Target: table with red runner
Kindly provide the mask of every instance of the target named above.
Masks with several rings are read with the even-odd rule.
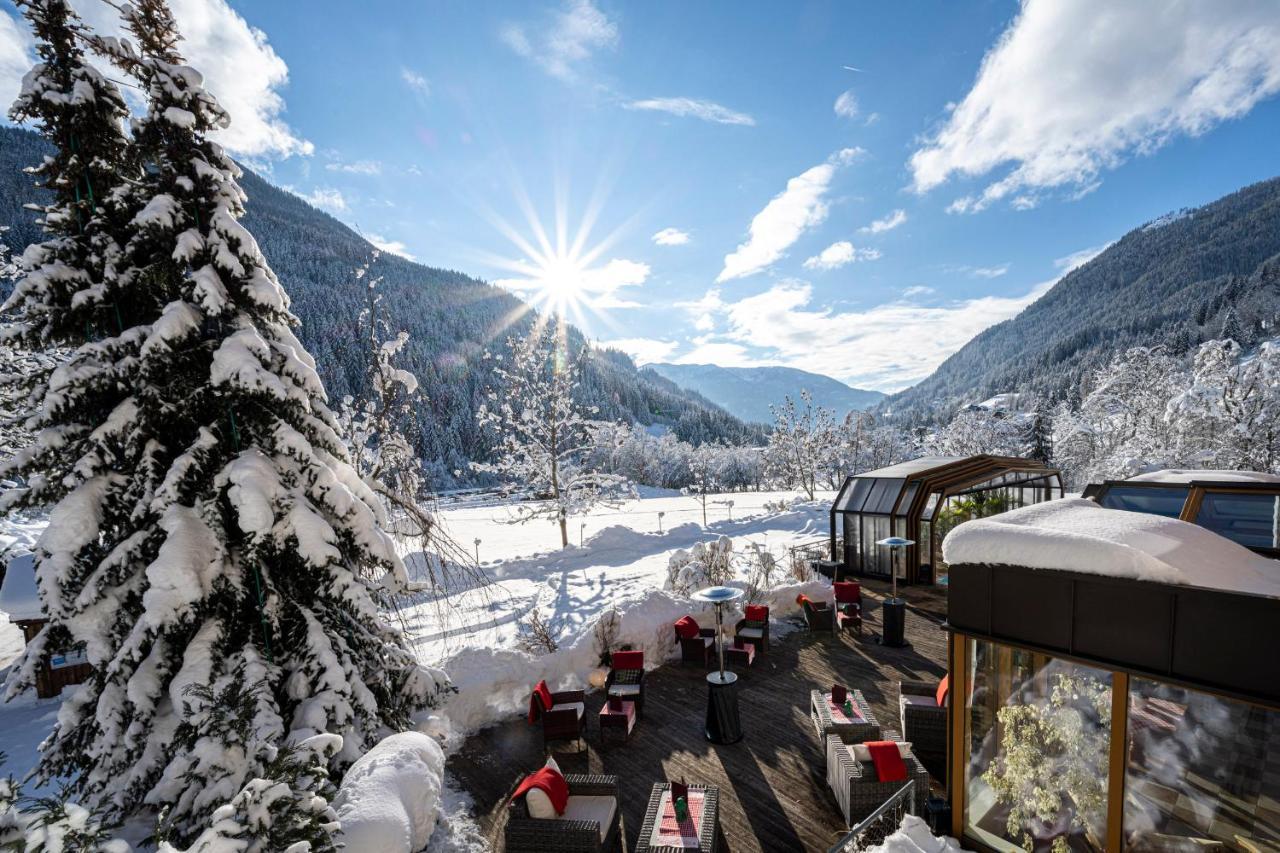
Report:
[[[718,789],[712,786],[691,785],[688,794],[689,815],[685,821],[677,821],[669,784],[654,784],[645,819],[636,848],[636,853],[680,853],[684,851],[716,851],[719,838],[718,825]]]

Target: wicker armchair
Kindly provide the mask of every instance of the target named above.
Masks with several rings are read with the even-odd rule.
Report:
[[[947,708],[945,699],[941,706],[937,703],[936,696],[939,686],[938,682],[902,681],[899,685],[900,722],[904,739],[912,744],[913,752],[931,767],[944,771],[946,763],[947,737]]]
[[[902,788],[906,781],[880,782],[872,762],[861,762],[855,759],[849,747],[862,742],[856,735],[832,732],[826,738],[827,780],[848,826],[853,826],[871,814]],[[918,814],[923,814],[930,792],[928,772],[912,753],[902,758],[907,767],[908,778],[915,782],[914,799]],[[896,733],[884,731],[885,739],[898,740]]]
[[[622,699],[635,702],[637,715],[642,715],[644,703],[644,681],[645,675],[643,651],[618,651],[611,654],[611,667],[606,680],[606,696],[619,696]]]
[[[621,840],[620,821],[621,804],[618,798],[618,780],[616,776],[570,774],[565,776],[569,789],[569,802],[562,817],[543,819],[531,817],[524,797],[513,799],[508,808],[508,819],[504,833],[504,850],[510,853],[602,853],[619,849]],[[610,809],[608,799],[613,801]]]
[[[860,636],[863,631],[862,608],[862,598],[859,584],[855,582],[838,582],[834,585],[835,604],[836,608],[835,623],[837,629],[848,632],[856,630]]]
[[[689,638],[683,638],[676,634],[676,639],[681,649],[681,660],[685,663],[698,663],[705,667],[710,666],[713,657],[716,632],[714,628],[700,628],[697,636]]]
[[[737,621],[735,625],[735,638],[750,642],[755,645],[757,652],[767,651],[769,644],[769,619],[770,611],[768,606],[760,605],[752,605],[747,607],[747,616]]]
[[[545,752],[548,744],[554,741],[571,740],[579,740],[581,745],[585,745],[585,692],[581,690],[552,692],[553,704],[549,709],[535,690],[530,701],[536,709],[541,724]]]
[[[801,605],[806,623],[810,632],[823,632],[830,633],[834,631],[834,625],[835,611],[825,602],[814,602],[806,596],[802,596]]]

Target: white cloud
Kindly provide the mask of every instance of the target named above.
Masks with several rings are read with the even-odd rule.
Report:
[[[348,208],[346,200],[340,190],[332,188],[316,188],[310,194],[303,193],[286,186],[285,188],[317,208],[327,210],[333,213],[344,213]]]
[[[725,256],[723,268],[715,281],[722,282],[751,275],[763,270],[784,256],[786,251],[804,232],[825,220],[829,209],[825,197],[837,169],[864,153],[858,148],[846,148],[834,154],[826,161],[789,180],[785,189],[771,200],[753,219],[749,227],[749,238],[733,252]]]
[[[876,220],[858,230],[863,233],[877,234],[889,231],[898,227],[906,222],[908,217],[904,210],[900,209],[896,209],[884,217]]]
[[[561,79],[570,80],[575,77],[575,67],[590,58],[597,49],[616,46],[619,38],[617,25],[588,0],[568,0],[547,25],[532,33],[526,27],[509,23],[499,33],[501,40],[519,55],[537,63],[548,73]]]
[[[1111,243],[1085,248],[1054,260],[1054,265],[1060,274],[1064,275],[1092,260],[1112,245]]]
[[[350,163],[334,162],[326,164],[325,169],[330,171],[366,175],[377,175],[381,173],[382,169],[381,163],[377,161],[367,160],[363,160]]]
[[[597,346],[601,348],[611,348],[627,353],[639,365],[662,362],[678,347],[678,342],[646,338],[621,338],[597,342]]]
[[[914,190],[924,193],[956,175],[980,176],[1009,164],[1011,170],[976,194],[964,197],[951,205],[952,212],[973,212],[1008,196],[1033,204],[1035,190],[1096,184],[1098,172],[1116,167],[1131,155],[1151,153],[1176,135],[1200,135],[1224,121],[1244,115],[1261,100],[1280,90],[1280,5],[1272,0],[1240,0],[1231,3],[1089,0],[1065,3],[1054,0],[1026,0],[1014,22],[985,56],[973,86],[936,133],[910,159]]]
[[[429,81],[421,74],[407,67],[402,66],[400,72],[401,79],[410,89],[424,97],[430,96],[431,90]]]
[[[935,292],[934,288],[922,285],[916,285],[905,288],[902,293],[903,297],[909,298],[914,296],[927,295],[931,294]]]
[[[554,300],[565,294],[573,295],[590,307],[599,310],[643,307],[641,303],[623,297],[622,290],[642,285],[649,277],[651,269],[646,263],[623,259],[612,259],[601,267],[572,271],[556,271],[554,283],[546,278],[533,277],[496,279],[493,284],[531,297],[536,301],[543,299]]]
[[[991,279],[997,278],[1006,275],[1011,265],[1007,263],[1000,265],[974,268],[969,271],[970,276],[978,278]]]
[[[407,251],[406,245],[401,241],[389,239],[379,234],[373,233],[364,235],[366,240],[377,248],[385,252],[399,256],[411,261],[417,261],[416,257]]]
[[[673,227],[669,227],[656,232],[652,237],[653,242],[658,245],[666,246],[687,245],[690,241],[690,235],[686,232]]]
[[[699,338],[694,340],[694,349],[675,359],[674,364],[713,364],[725,367],[763,366],[778,363],[753,356],[746,347],[740,344],[721,341],[711,341]]]
[[[691,117],[714,123],[749,126],[755,126],[755,119],[747,114],[735,111],[714,102],[686,97],[664,97],[630,101],[624,104],[625,109],[659,111],[682,117]]]
[[[698,339],[699,348],[676,361],[713,360],[709,354],[723,354],[726,364],[782,364],[807,369],[822,363],[832,375],[858,387],[895,391],[923,379],[948,357],[984,329],[1019,313],[1053,285],[1047,281],[1018,296],[987,296],[928,307],[905,298],[857,312],[814,306],[811,285],[799,280],[780,281],[764,292],[721,307],[729,328],[724,334]]]
[[[302,138],[284,121],[285,103],[281,90],[288,84],[288,66],[268,42],[267,34],[251,25],[224,0],[170,0],[169,4],[183,38],[177,47],[188,63],[203,74],[206,86],[231,116],[231,127],[210,135],[233,154],[243,158],[309,155],[315,150],[312,143]],[[73,4],[82,17],[101,35],[124,36],[117,13],[111,5],[93,0],[79,0]]]
[[[876,260],[881,257],[881,253],[875,249],[863,249],[857,248],[847,241],[840,241],[830,245],[818,255],[809,258],[802,264],[806,269],[827,270],[836,269],[858,261]]]
[[[858,115],[859,111],[858,101],[853,90],[847,90],[838,96],[833,105],[833,109],[836,115],[840,117],[852,119]]]
[[[33,65],[34,57],[30,51],[31,41],[26,24],[4,12],[0,12],[0,103],[6,111],[19,94],[22,78]]]

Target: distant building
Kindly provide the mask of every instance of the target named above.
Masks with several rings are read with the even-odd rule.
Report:
[[[0,589],[0,610],[23,631],[25,642],[29,645],[47,621],[38,593],[35,575],[34,554],[26,553],[14,557],[8,562]],[[42,698],[57,696],[65,686],[82,683],[92,671],[82,648],[48,649],[36,672],[36,694]]]

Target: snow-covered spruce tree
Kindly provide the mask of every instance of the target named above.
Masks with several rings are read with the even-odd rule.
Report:
[[[94,673],[61,707],[57,723],[42,748],[38,779],[64,778],[74,796],[112,820],[163,810],[167,834],[178,842],[197,836],[208,818],[256,778],[269,777],[283,747],[335,734],[343,739],[329,767],[336,772],[447,689],[444,674],[422,667],[379,611],[379,599],[406,579],[375,495],[357,476],[339,437],[312,360],[293,334],[287,298],[251,235],[237,221],[244,209],[236,165],[206,135],[229,119],[175,49],[180,37],[163,0],[141,0],[121,12],[139,47],[104,39],[97,44],[142,85],[149,107],[134,124],[132,147],[144,168],[121,203],[137,211],[120,259],[104,278],[118,325],[79,345],[69,363],[54,370],[30,420],[38,440],[0,466],[0,476],[20,478],[25,487],[5,494],[0,509],[57,501],[37,550],[37,580],[49,622],[12,671],[9,696],[28,688],[43,652],[73,643],[85,646]],[[21,341],[82,336],[82,325],[65,323],[59,291],[29,283],[27,275],[9,306]],[[71,306],[95,285],[77,276]]]
[[[490,389],[476,416],[480,427],[495,437],[494,462],[475,464],[476,469],[502,476],[512,489],[524,491],[537,500],[517,506],[515,523],[546,517],[558,522],[563,548],[569,545],[567,519],[602,503],[609,505],[634,492],[625,477],[592,469],[585,463],[598,425],[587,419],[596,409],[582,406],[573,396],[578,384],[581,355],[568,352],[567,330],[558,317],[537,320],[527,336],[507,339],[508,356],[485,354],[496,361],[493,372],[498,386]]]

